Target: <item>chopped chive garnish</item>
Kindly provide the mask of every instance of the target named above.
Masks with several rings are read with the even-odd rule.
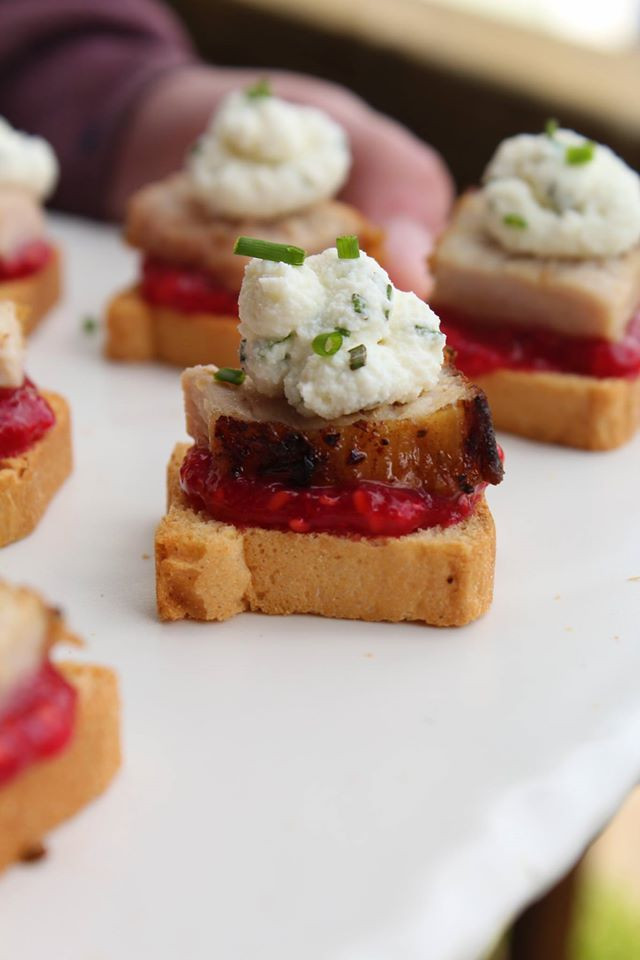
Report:
[[[358,293],[353,293],[351,299],[354,311],[358,314],[362,314],[367,305],[364,300]]]
[[[358,237],[354,235],[347,235],[336,238],[336,245],[339,259],[358,259],[360,254]]]
[[[282,262],[292,265],[302,265],[306,256],[304,249],[294,246],[242,236],[236,240],[233,253],[240,255],[278,262]]]
[[[584,144],[567,146],[565,153],[565,162],[569,165],[581,165],[591,161],[594,157],[596,144],[591,141],[585,141]]]
[[[390,310],[391,309],[387,308],[383,310],[383,313],[385,320],[388,320],[390,315]]]
[[[367,350],[365,344],[360,344],[348,351],[350,359],[349,364],[351,370],[356,370],[365,366],[367,359]]]
[[[430,327],[422,325],[415,325],[415,329],[420,335],[424,336],[429,335],[434,335],[438,332],[433,330]]]
[[[388,300],[392,300],[393,287],[391,283],[389,283],[386,288],[386,295]]]
[[[337,327],[336,330],[340,335],[344,337],[348,337],[351,335],[351,331],[347,328],[343,327]]]
[[[96,318],[90,315],[86,315],[82,321],[82,328],[85,333],[92,333],[96,331],[98,327],[98,322]]]
[[[271,96],[272,92],[270,82],[267,78],[263,78],[250,87],[246,91],[246,96],[250,99],[257,99]]]
[[[545,124],[545,133],[549,138],[553,138],[558,129],[559,124],[557,119],[553,118],[548,118]]]
[[[332,356],[337,353],[342,345],[343,337],[341,333],[337,330],[317,335],[312,342],[312,349],[318,356],[325,357]]]
[[[270,348],[274,347],[274,346],[288,341],[294,337],[294,331],[291,331],[288,335],[279,339],[273,339],[268,341],[266,345]]]
[[[503,216],[503,223],[507,226],[519,229],[526,229],[528,225],[526,219],[519,214],[515,213],[508,213]]]
[[[246,375],[243,369],[221,368],[214,373],[214,379],[219,382],[232,384],[235,385],[241,385],[244,381]]]

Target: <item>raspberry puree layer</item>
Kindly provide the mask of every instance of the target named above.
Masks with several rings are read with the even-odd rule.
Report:
[[[13,388],[0,388],[0,460],[20,455],[30,449],[55,423],[55,414],[47,401],[27,377],[21,386]]]
[[[45,661],[37,673],[19,686],[0,713],[0,786],[6,783],[33,763],[53,756],[62,750],[69,742],[73,733],[77,695],[75,690],[49,661]]]
[[[140,289],[142,296],[150,303],[171,308],[188,313],[202,312],[236,317],[238,304],[238,293],[230,291],[217,283],[212,276],[202,270],[168,262],[156,258],[146,257],[143,262]]]
[[[51,258],[53,251],[50,244],[42,240],[36,240],[24,246],[12,256],[5,259],[0,259],[0,281],[8,281],[27,277],[43,269]]]
[[[618,377],[636,377],[640,372],[640,311],[634,315],[623,338],[615,342],[592,338],[572,337],[540,329],[525,329],[509,324],[492,325],[473,322],[445,309],[439,311],[441,318],[441,328],[446,335],[448,345],[456,351],[456,366],[471,379],[503,368],[526,371],[547,371],[578,374],[597,378]]]
[[[425,528],[452,525],[468,517],[473,511],[483,490],[483,485],[470,494],[460,494],[454,498],[437,497],[423,491],[372,481],[360,481],[353,485],[317,486],[294,488],[277,483],[252,479],[218,478],[214,459],[208,447],[194,445],[187,454],[181,468],[181,486],[193,508],[206,510],[213,518],[239,526],[253,526],[293,531],[298,533],[319,532],[365,536],[403,536]]]

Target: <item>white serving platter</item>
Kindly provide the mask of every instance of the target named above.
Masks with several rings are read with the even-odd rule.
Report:
[[[82,316],[99,314],[107,296],[134,277],[135,261],[111,228],[57,218],[56,232],[67,253],[67,298],[30,341],[29,372],[39,385],[64,392],[73,407],[76,469],[33,536],[0,552],[0,575],[36,586],[66,609],[70,623],[89,641],[84,657],[115,665],[122,678],[126,763],[106,796],[52,835],[44,862],[10,869],[0,880],[0,960],[141,960],[476,960],[514,911],[562,874],[613,812],[640,773],[640,518],[639,513],[640,439],[616,453],[588,454],[502,438],[508,472],[503,486],[489,492],[499,540],[494,606],[482,621],[461,630],[244,615],[224,624],[158,623],[154,615],[153,530],[163,511],[165,465],[173,444],[185,436],[177,372],[171,368],[108,364],[100,356],[100,335],[82,332]]]

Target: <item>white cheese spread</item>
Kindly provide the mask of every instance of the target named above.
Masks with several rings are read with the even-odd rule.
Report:
[[[0,388],[17,387],[21,385],[24,379],[24,363],[25,353],[24,338],[14,302],[4,301],[0,304]]]
[[[307,258],[301,266],[253,258],[247,265],[239,299],[240,331],[244,341],[242,352],[244,367],[258,390],[268,396],[283,395],[303,415],[334,418],[387,403],[409,403],[438,381],[443,360],[444,335],[440,333],[438,316],[414,294],[395,289],[384,269],[372,258],[361,252],[356,259],[340,259],[334,247]]]
[[[58,176],[58,164],[53,150],[45,140],[37,136],[33,136],[14,129],[0,116],[0,185],[8,185],[22,188],[39,201],[46,199],[54,189]]]
[[[250,92],[233,92],[223,102],[207,130],[195,145],[186,164],[195,193],[212,213],[231,218],[249,217],[263,219],[283,216],[335,195],[345,181],[350,167],[350,152],[343,129],[323,112],[314,108],[296,105],[271,95],[252,96]]]
[[[484,192],[486,199],[486,230],[506,250],[540,257],[591,258],[618,256],[640,241],[640,177],[608,147],[593,143],[571,130],[558,129],[537,135],[523,134],[502,141],[484,173]]]

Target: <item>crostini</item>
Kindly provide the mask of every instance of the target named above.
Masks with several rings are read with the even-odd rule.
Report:
[[[495,546],[494,524],[483,494],[486,485],[501,482],[503,469],[485,397],[448,363],[436,314],[414,294],[396,290],[381,265],[359,250],[356,237],[340,237],[334,247],[314,256],[242,238],[237,248],[256,255],[247,266],[239,298],[242,370],[200,366],[183,372],[187,430],[195,443],[176,447],[168,469],[168,511],[156,533],[157,608],[162,619],[224,620],[246,609],[275,614],[309,613],[362,620],[411,620],[440,625],[463,625],[484,613],[492,599]]]
[[[240,233],[320,252],[340,234],[358,234],[362,248],[380,258],[382,234],[353,207],[333,199],[350,171],[350,151],[343,129],[321,111],[287,102],[271,94],[269,86],[263,82],[248,90],[234,92],[225,99],[187,158],[184,170],[140,190],[129,202],[124,233],[129,243],[142,252],[141,277],[136,286],[114,297],[107,309],[106,355],[112,359],[139,361],[158,359],[181,367],[201,363],[236,364],[239,339],[237,324],[237,301],[245,260],[232,256],[233,242]]]
[[[69,406],[63,397],[55,393],[41,392],[24,373],[24,341],[19,317],[21,313],[12,302],[0,302],[0,548],[31,533],[40,520],[54,495],[69,475],[72,468],[72,450]]]
[[[503,142],[487,168],[483,188],[466,193],[459,201],[451,225],[440,238],[430,260],[435,285],[430,302],[439,314],[450,345],[456,350],[456,364],[487,393],[496,427],[537,440],[594,450],[608,450],[628,441],[640,424],[640,177],[608,148],[550,124],[545,134],[516,136]]]
[[[0,300],[10,300],[27,308],[20,314],[24,333],[28,334],[59,299],[61,283],[61,258],[58,250],[47,235],[46,224],[42,204],[55,187],[58,171],[56,157],[48,143],[42,139],[13,129],[4,119],[0,118]]]
[[[76,663],[53,663],[50,658],[51,647],[59,643],[78,643],[77,638],[68,631],[58,610],[48,607],[34,591],[0,582],[0,871],[16,860],[34,857],[48,831],[75,813],[105,790],[120,765],[118,688],[115,675],[108,668]]]

